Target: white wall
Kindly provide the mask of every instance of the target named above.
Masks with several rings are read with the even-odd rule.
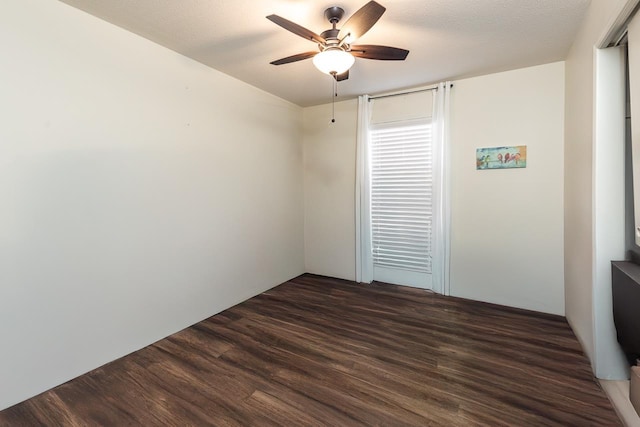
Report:
[[[597,321],[594,316],[594,252],[595,248],[594,225],[594,115],[595,104],[594,100],[595,68],[594,45],[625,0],[593,0],[567,58],[565,75],[566,85],[565,136],[565,202],[565,285],[566,315],[567,319],[595,368],[595,349],[594,326]],[[596,370],[596,375],[603,375]]]
[[[563,131],[564,109],[564,64],[560,62],[458,81],[452,90],[451,119],[452,208],[451,275],[451,295],[555,314],[564,314],[563,275]],[[476,170],[475,161],[476,148],[527,145],[527,167],[522,169]]]
[[[304,272],[303,248],[302,109],[61,3],[49,0],[6,0],[0,13],[0,285],[0,410],[155,341]]]
[[[564,67],[562,62],[455,82],[452,92],[452,224],[451,291],[454,295],[558,314],[563,314],[563,214],[562,181],[563,157]],[[336,128],[327,124],[331,105],[305,108],[305,260],[307,271],[353,280],[355,257],[354,202],[357,101],[338,103]],[[526,144],[529,150],[528,168],[519,170],[475,171],[475,148],[481,147]]]
[[[304,181],[305,266],[307,272],[351,280],[355,280],[355,177],[356,155],[357,99],[336,103],[335,108],[336,123],[331,123],[331,104],[304,108]]]

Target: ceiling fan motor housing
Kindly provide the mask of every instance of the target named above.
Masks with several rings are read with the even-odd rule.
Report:
[[[318,47],[321,52],[326,50],[339,49],[344,51],[348,51],[350,46],[348,44],[344,43],[341,44],[338,38],[339,29],[334,28],[325,31],[320,34],[327,41],[323,44],[318,44]]]
[[[329,29],[321,33],[321,36],[327,40],[328,41],[332,40],[333,39],[338,40],[339,29]]]

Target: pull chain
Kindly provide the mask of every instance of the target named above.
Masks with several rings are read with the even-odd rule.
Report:
[[[332,87],[332,116],[331,123],[335,123],[335,100],[337,96],[337,76],[336,72],[331,74],[333,80]]]

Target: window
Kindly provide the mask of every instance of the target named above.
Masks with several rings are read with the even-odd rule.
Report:
[[[430,120],[406,121],[374,126],[370,132],[371,154],[371,235],[374,278],[377,280],[430,288],[431,260],[432,206],[432,126]]]

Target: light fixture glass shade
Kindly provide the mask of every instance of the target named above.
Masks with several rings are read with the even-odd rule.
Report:
[[[354,63],[355,59],[351,54],[340,49],[328,49],[315,55],[313,59],[313,62],[317,69],[326,74],[341,74],[349,70]]]

